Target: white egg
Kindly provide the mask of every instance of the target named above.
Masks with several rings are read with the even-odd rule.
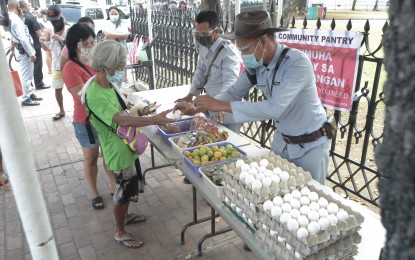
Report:
[[[262,180],[263,187],[270,187],[272,183],[272,180],[268,177],[264,177]]]
[[[247,164],[243,164],[241,167],[241,171],[246,171],[247,173],[250,169],[250,166]]]
[[[293,197],[290,193],[286,193],[288,194],[285,194],[283,198],[284,200],[284,202],[289,203],[293,198]]]
[[[271,216],[276,218],[280,216],[282,214],[282,210],[281,207],[277,206],[272,206],[271,211]]]
[[[257,173],[255,177],[257,180],[261,180],[266,176],[262,173],[259,173],[258,174]]]
[[[270,235],[273,236],[277,236],[278,234],[278,232],[274,230],[270,230]]]
[[[302,205],[307,205],[307,207],[310,203],[310,198],[309,200],[308,196],[302,196],[300,199],[301,206]]]
[[[242,171],[239,176],[239,178],[242,182],[246,177],[248,174],[249,176],[249,173],[245,171]]]
[[[308,224],[307,229],[308,230],[310,234],[317,234],[320,230],[320,226],[317,221],[312,221]]]
[[[258,173],[257,168],[250,168],[248,172],[249,172],[250,175],[256,175]]]
[[[304,196],[309,196],[307,195],[311,192],[310,191],[308,187],[303,187],[300,192],[302,192],[300,193]]]
[[[262,189],[262,182],[259,180],[253,180],[252,185],[252,189],[254,190],[258,190]]]
[[[277,184],[280,183],[280,177],[277,175],[273,175],[270,177],[272,181],[273,182]]]
[[[309,205],[310,209],[313,210],[318,211],[320,207],[318,203],[316,202],[311,202]]]
[[[320,217],[320,218],[325,217],[327,217],[329,215],[328,211],[324,208],[320,208],[318,211],[318,213]]]
[[[322,208],[326,208],[328,206],[328,202],[327,199],[326,199],[322,197],[318,200],[318,203],[321,209]]]
[[[301,214],[307,216],[310,211],[310,208],[308,206],[304,205],[305,206],[301,206],[299,211],[300,211]]]
[[[331,214],[327,216],[327,218],[332,226],[336,226],[338,222],[338,219],[335,215]]]
[[[257,162],[251,162],[250,164],[250,168],[258,168],[259,166]]]
[[[263,173],[267,170],[265,166],[259,166],[258,171],[259,173]]]
[[[289,244],[287,242],[285,246],[287,250],[291,250],[292,248],[293,247]]]
[[[253,224],[253,221],[249,218],[248,220],[248,224],[251,225]]]
[[[313,221],[318,221],[320,217],[317,211],[313,210],[310,210],[310,212],[308,212],[307,216],[310,222]]]
[[[303,227],[307,227],[307,226],[309,223],[309,221],[307,217],[303,215],[301,215],[297,218],[297,222],[298,221],[300,226]]]
[[[248,175],[245,177],[245,181],[246,185],[251,186],[251,183],[255,180],[254,176],[250,175]]]
[[[174,117],[176,120],[181,119],[182,115],[182,112],[180,110],[176,110],[174,113]]]
[[[294,254],[297,259],[303,259],[303,256],[297,251],[295,251],[295,254]]]
[[[280,215],[280,222],[284,224],[285,223],[287,223],[290,218],[291,220],[291,216],[290,213],[284,212]]]
[[[283,205],[284,202],[282,197],[278,196],[275,196],[273,199],[273,204],[277,206],[279,206]]]
[[[264,173],[265,176],[267,177],[271,177],[273,174],[274,173],[270,170],[266,170]]]
[[[281,236],[278,236],[278,241],[281,242],[285,242],[286,240],[286,238]]]
[[[292,218],[296,219],[301,215],[298,209],[292,209],[290,213],[292,217]]]
[[[277,167],[273,169],[273,173],[277,175],[278,175],[283,171],[278,167]]]
[[[299,200],[301,198],[301,194],[299,190],[295,189],[291,192],[291,193],[294,198]]]
[[[299,209],[301,207],[301,203],[300,202],[298,199],[293,198],[290,202],[290,206],[291,205],[293,209]]]
[[[311,202],[317,202],[319,198],[318,194],[315,192],[310,192],[308,195],[309,198]]]
[[[281,207],[283,211],[283,212],[287,212],[289,213],[292,209],[291,205],[288,203],[284,203],[284,205],[283,203]]]
[[[306,238],[309,236],[309,233],[307,229],[303,227],[302,227],[298,229],[297,232],[297,236],[299,239]]]
[[[338,219],[338,220],[342,221],[346,221],[347,220],[349,216],[347,212],[343,210],[339,210],[341,211],[338,211],[337,215],[336,215]]]
[[[245,160],[239,159],[235,162],[235,166],[238,168],[239,168],[246,163],[243,161]]]
[[[289,173],[285,171],[284,171],[280,173],[280,177],[282,181],[288,181],[289,177]]]
[[[263,204],[262,206],[264,211],[266,211],[271,210],[271,209],[274,205],[272,201],[270,200],[266,200]]]
[[[337,204],[331,202],[331,203],[328,204],[327,209],[330,214],[337,214],[338,210],[339,209]]]
[[[226,197],[224,199],[226,203],[229,203],[229,199],[230,198]]]
[[[261,161],[260,159],[259,165],[262,166],[267,167],[269,163],[270,162],[266,159],[262,159]]]
[[[323,217],[318,220],[318,224],[320,225],[321,230],[327,230],[329,228],[330,224],[329,220],[325,217]]]

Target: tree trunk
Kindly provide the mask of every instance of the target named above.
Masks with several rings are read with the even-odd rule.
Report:
[[[389,12],[390,26],[385,35],[384,42],[385,57],[384,61],[386,70],[388,74],[388,80],[384,87],[386,111],[383,143],[376,150],[376,160],[380,171],[384,176],[379,182],[381,212],[382,222],[387,232],[385,245],[381,253],[380,259],[413,259],[415,255],[415,160],[415,77],[413,66],[413,56],[415,52],[413,41],[415,36],[413,15],[415,11],[415,3],[411,0],[391,0]]]
[[[357,0],[353,0],[352,9],[353,10],[355,10],[355,8]]]
[[[231,1],[229,0],[224,0],[223,13],[223,20],[222,18],[223,24],[223,30],[226,32],[232,30],[230,21],[231,19]]]
[[[378,9],[378,1],[380,0],[376,0],[375,4],[372,10],[375,11],[379,10]]]
[[[215,11],[218,15],[220,18],[222,15],[221,4],[219,0],[202,0],[201,3],[201,10],[210,10]]]
[[[285,28],[289,27],[290,24],[293,16],[295,15],[295,10],[296,12],[297,7],[301,6],[305,3],[304,2],[303,0],[284,0],[283,7],[282,17],[283,19],[283,23],[282,27]],[[277,21],[277,24],[280,24],[280,21]]]

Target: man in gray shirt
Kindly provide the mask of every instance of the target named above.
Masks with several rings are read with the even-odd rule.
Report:
[[[208,95],[200,96],[195,99],[194,104],[197,110],[209,110],[215,112],[222,111],[232,113],[235,123],[273,119],[277,128],[271,146],[272,151],[310,172],[314,179],[323,184],[327,175],[328,166],[329,146],[330,141],[325,128],[327,119],[325,111],[318,97],[313,69],[310,59],[302,52],[295,49],[290,49],[276,42],[274,33],[282,29],[272,28],[271,19],[266,11],[252,11],[237,15],[235,23],[235,32],[224,36],[236,40],[236,46],[240,50],[243,62],[250,72],[245,71],[231,87],[224,89],[215,98]],[[262,91],[266,99],[255,103],[240,101],[243,96],[248,93],[254,84]]]

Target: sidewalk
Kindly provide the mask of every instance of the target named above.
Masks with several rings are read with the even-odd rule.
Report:
[[[244,251],[243,242],[232,232],[206,240],[203,245],[206,252],[201,258],[197,257],[197,243],[200,237],[210,232],[210,222],[190,227],[186,233],[186,244],[182,246],[180,242],[181,227],[192,220],[192,198],[191,185],[182,184],[183,177],[172,167],[151,171],[146,175],[147,183],[144,194],[140,194],[139,203],[131,203],[130,212],[147,215],[147,222],[129,226],[127,230],[146,243],[143,248],[132,250],[117,244],[114,240],[114,225],[111,199],[108,180],[102,166],[102,160],[99,161],[98,187],[106,206],[104,210],[94,210],[91,205],[91,201],[83,171],[83,158],[82,151],[74,134],[72,124],[73,102],[68,90],[64,90],[66,116],[59,121],[53,121],[52,117],[58,110],[53,89],[36,91],[36,94],[44,98],[39,107],[22,107],[21,112],[30,141],[28,148],[32,150],[39,179],[47,206],[56,244],[60,259],[192,259],[258,259],[253,253]],[[0,191],[0,259],[31,259],[30,252],[16,206],[13,193],[13,183],[10,192]],[[209,216],[210,209],[205,201],[198,196],[199,217]],[[151,166],[149,148],[141,158],[143,171]],[[220,218],[217,222],[217,230],[227,225]],[[50,84],[51,76],[45,73],[45,83]],[[157,154],[156,164],[164,163],[161,156]]]

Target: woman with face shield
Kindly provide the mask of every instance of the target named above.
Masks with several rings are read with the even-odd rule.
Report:
[[[91,66],[90,54],[95,44],[95,32],[86,24],[79,23],[73,25],[68,32],[66,40],[66,46],[68,50],[69,60],[65,65],[63,71],[63,80],[74,101],[74,105],[73,124],[76,136],[82,148],[84,159],[84,172],[86,181],[87,181],[92,200],[92,205],[94,209],[100,209],[105,206],[97,188],[97,178],[98,168],[97,163],[99,152],[99,145],[97,133],[93,128],[93,133],[97,142],[94,144],[90,144],[87,132],[85,125],[85,121],[87,114],[78,94],[84,85],[95,73]],[[115,179],[113,173],[108,171],[104,162],[104,168],[109,178],[111,189],[111,193],[115,193]]]

